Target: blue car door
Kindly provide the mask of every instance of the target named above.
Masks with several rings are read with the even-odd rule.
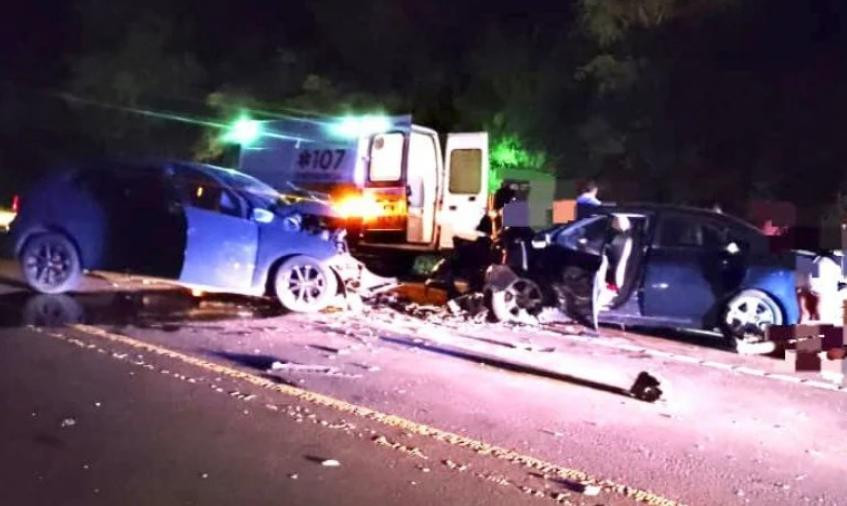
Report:
[[[198,170],[181,168],[171,176],[182,198],[182,204],[186,220],[186,244],[183,265],[179,280],[185,283],[214,287],[236,292],[250,292],[256,262],[258,246],[258,224],[247,217],[250,211],[245,200],[221,182]]]
[[[707,220],[696,217],[668,213],[661,216],[646,263],[643,285],[642,312],[644,316],[693,323],[699,325],[705,320],[725,291],[729,273],[726,269],[735,270],[736,262],[730,262],[721,250],[722,239],[719,227]]]

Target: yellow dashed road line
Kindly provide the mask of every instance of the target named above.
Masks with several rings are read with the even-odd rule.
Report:
[[[90,336],[104,339],[150,353],[176,360],[230,378],[245,381],[258,387],[286,395],[311,404],[332,409],[342,413],[349,414],[455,446],[469,449],[480,455],[489,456],[549,475],[572,481],[598,486],[607,492],[627,497],[647,504],[659,506],[684,506],[680,502],[666,498],[646,490],[642,490],[609,480],[600,480],[581,471],[564,467],[478,440],[439,429],[394,415],[388,414],[294,386],[277,383],[269,379],[157,345],[87,325],[73,325],[69,327]],[[44,333],[53,337],[65,339],[61,334]]]

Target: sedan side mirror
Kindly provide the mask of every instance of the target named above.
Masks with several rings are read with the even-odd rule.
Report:
[[[252,212],[252,220],[256,222],[265,224],[273,222],[275,216],[274,213],[266,209],[260,208],[254,208]]]
[[[551,235],[548,232],[540,236],[536,236],[530,241],[531,245],[534,249],[543,249],[550,245],[552,241]]]

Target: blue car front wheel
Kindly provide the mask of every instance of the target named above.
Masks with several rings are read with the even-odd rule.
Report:
[[[298,255],[285,260],[277,270],[274,286],[276,295],[285,309],[294,312],[314,312],[325,308],[337,293],[338,285],[334,274],[331,269],[315,258],[304,255]]]

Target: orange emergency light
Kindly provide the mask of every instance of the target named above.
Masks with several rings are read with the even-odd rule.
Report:
[[[366,190],[361,193],[345,194],[334,200],[333,207],[344,219],[358,218],[367,223],[385,217],[404,217],[407,213],[407,209],[405,199],[399,199],[395,196],[390,194],[379,194]]]

